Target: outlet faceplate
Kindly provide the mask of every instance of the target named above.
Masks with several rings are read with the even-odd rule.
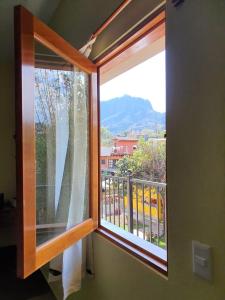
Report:
[[[194,273],[204,279],[211,281],[212,279],[212,250],[210,246],[208,245],[203,244],[197,241],[192,241],[192,257],[193,269],[193,273]]]

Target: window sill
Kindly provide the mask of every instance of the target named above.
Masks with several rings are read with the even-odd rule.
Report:
[[[147,242],[128,232],[126,232],[118,227],[106,221],[101,220],[101,225],[97,228],[96,232],[111,242],[136,258],[140,261],[166,277],[167,279],[167,251]]]

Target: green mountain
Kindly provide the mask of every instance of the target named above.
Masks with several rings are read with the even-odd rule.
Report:
[[[138,131],[145,129],[155,130],[158,129],[165,129],[165,113],[161,113],[154,110],[152,106],[150,101],[142,98],[134,97],[128,95],[124,95],[124,96],[101,102],[101,126],[107,128],[110,132],[114,134],[118,134],[122,132],[127,131],[133,130]]]

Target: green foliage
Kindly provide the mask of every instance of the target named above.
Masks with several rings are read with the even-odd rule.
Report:
[[[46,181],[46,157],[47,153],[46,144],[46,139],[45,134],[41,133],[37,133],[39,134],[36,134],[36,165],[37,181],[38,185],[42,184],[46,184],[45,179]]]
[[[111,133],[107,128],[103,127],[101,127],[101,145],[104,146],[112,146],[112,137],[113,137]]]
[[[126,156],[119,160],[116,165],[117,169],[118,175],[123,176],[128,175],[129,170],[133,177],[143,179],[160,182],[165,182],[166,178],[166,147],[165,140],[159,140],[155,139],[155,140],[144,141],[144,139],[140,139],[137,150],[130,156]]]
[[[143,129],[141,132],[141,133],[146,139],[153,138],[164,138],[164,136],[166,132],[165,130],[159,130],[161,129],[153,130],[146,128],[147,129]]]
[[[136,160],[131,156],[125,156],[119,160],[118,161],[116,164],[116,166],[118,173],[119,176],[128,176],[129,172],[132,174],[136,172],[139,168],[141,166],[138,166],[138,161]]]

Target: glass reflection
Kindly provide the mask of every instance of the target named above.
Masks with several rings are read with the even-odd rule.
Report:
[[[88,214],[88,180],[89,182],[88,172],[88,75],[75,67],[51,51],[40,44],[36,42],[35,69],[35,121],[36,143],[36,209],[37,231],[37,246],[60,234],[87,218]]]

